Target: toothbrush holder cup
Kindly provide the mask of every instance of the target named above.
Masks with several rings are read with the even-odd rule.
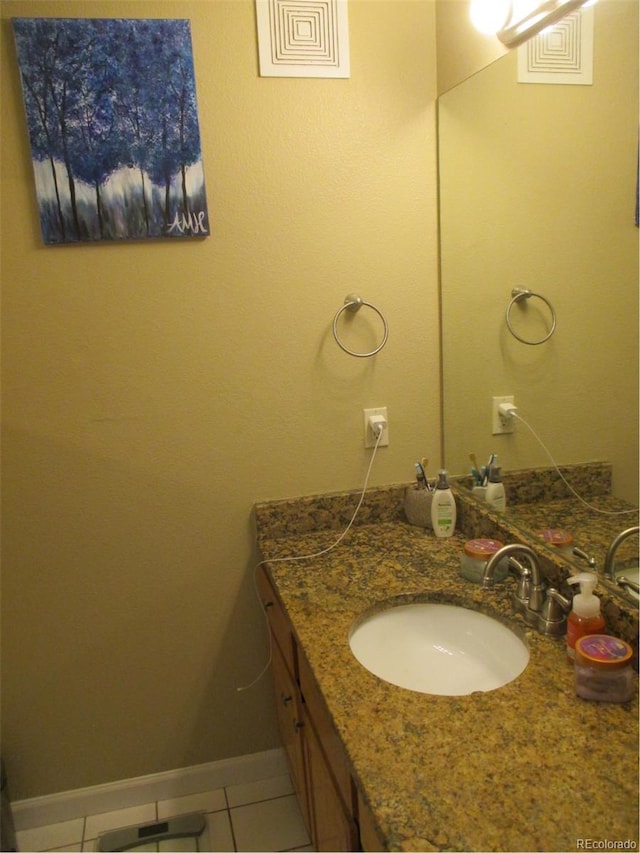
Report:
[[[428,489],[414,486],[410,486],[406,488],[404,498],[404,509],[406,517],[410,524],[428,529],[432,529],[431,516],[431,508],[433,496],[433,492]]]

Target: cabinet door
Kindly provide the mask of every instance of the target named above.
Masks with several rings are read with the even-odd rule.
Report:
[[[282,742],[287,758],[294,788],[307,828],[311,833],[311,822],[305,775],[302,706],[299,690],[290,675],[278,645],[274,642],[272,652],[272,668],[278,724]]]
[[[354,814],[356,809],[356,795],[344,748],[335,730],[330,718],[322,695],[303,650],[298,650],[299,683],[304,703],[308,714],[312,719],[315,731],[331,771],[335,784],[342,799],[345,810],[348,814]]]
[[[304,714],[304,740],[307,769],[307,782],[311,803],[312,838],[314,843],[314,849],[320,853],[324,851],[340,852],[357,850],[357,830],[354,822],[346,813],[312,723],[305,709]]]

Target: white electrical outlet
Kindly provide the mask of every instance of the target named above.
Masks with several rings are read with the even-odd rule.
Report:
[[[514,395],[507,396],[492,397],[492,435],[514,433],[514,417],[506,417],[500,413],[499,406],[503,403],[510,403],[514,404]]]
[[[374,415],[382,415],[385,419],[387,424],[384,430],[378,446],[389,446],[389,425],[387,411],[387,407],[380,407],[376,408],[363,409],[364,435],[364,444],[365,448],[371,448],[376,445],[377,439],[373,432],[369,423],[369,418]]]

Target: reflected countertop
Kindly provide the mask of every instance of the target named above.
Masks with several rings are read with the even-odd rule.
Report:
[[[461,477],[456,486],[456,497],[468,529],[494,536],[504,542],[521,541],[539,549],[545,560],[545,574],[552,584],[561,587],[565,595],[570,593],[564,582],[568,574],[591,570],[585,560],[544,543],[539,535],[541,530],[560,529],[567,531],[573,538],[572,547],[578,547],[589,557],[594,559],[599,578],[597,595],[606,594],[603,603],[613,627],[631,643],[637,654],[637,602],[621,589],[604,580],[605,560],[610,544],[621,531],[638,525],[639,515],[637,507],[611,494],[611,464],[592,461],[581,465],[565,466],[562,470],[576,492],[571,491],[552,468],[527,469],[506,472],[504,480],[507,497],[507,509],[503,514],[492,511],[470,491],[470,480]],[[616,560],[625,568],[625,560],[637,566],[638,556],[638,537],[630,537],[617,552]],[[617,623],[618,613],[610,599],[635,610],[635,619]]]

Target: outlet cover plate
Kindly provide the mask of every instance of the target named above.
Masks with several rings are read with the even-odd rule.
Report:
[[[363,409],[364,437],[364,444],[365,448],[373,448],[376,444],[376,438],[369,426],[369,417],[373,415],[383,415],[388,425],[384,430],[378,447],[389,445],[389,424],[387,411],[387,407],[378,407],[376,408]]]
[[[494,396],[492,399],[492,433],[493,435],[514,433],[514,419],[512,417],[505,421],[501,418],[499,411],[500,404],[505,403],[514,403],[514,395],[508,395],[506,396]]]

